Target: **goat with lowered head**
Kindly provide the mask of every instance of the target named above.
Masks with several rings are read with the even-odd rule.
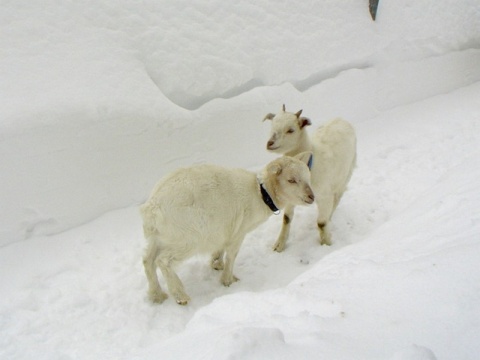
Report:
[[[212,254],[211,266],[215,269],[222,270],[221,283],[227,287],[238,280],[233,274],[234,262],[245,235],[267,220],[270,216],[286,206],[291,207],[295,205],[311,204],[315,201],[310,182],[310,171],[306,165],[312,153],[304,152],[292,157],[283,156],[269,163],[258,175],[242,169],[229,169],[212,165],[201,165],[177,170],[164,178],[155,186],[149,199],[141,206],[144,234],[147,240],[147,247],[144,259],[144,265],[149,287],[148,295],[151,301],[161,303],[167,298],[167,294],[161,289],[157,275],[157,267],[161,270],[170,293],[178,304],[185,305],[190,300],[181,281],[174,270],[174,266],[195,254],[206,252]]]
[[[305,128],[311,124],[310,119],[301,116],[302,110],[292,113],[286,111],[284,104],[282,110],[277,114],[268,113],[263,120],[271,120],[271,136],[267,143],[267,150],[274,152],[292,156],[305,151],[311,151],[313,155],[310,161],[312,186],[318,211],[317,223],[320,235],[320,244],[331,245],[331,234],[329,228],[330,219],[344,192],[351,177],[356,161],[356,137],[354,129],[347,121],[337,118],[320,127],[310,136]],[[274,246],[274,250],[280,252],[284,250],[290,229],[290,223],[294,214],[294,206],[285,206],[283,224],[280,234]]]

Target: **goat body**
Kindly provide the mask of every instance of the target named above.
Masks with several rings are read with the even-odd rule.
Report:
[[[274,205],[280,209],[288,205],[313,204],[314,198],[310,185],[310,174],[306,164],[312,153],[301,153],[296,158],[284,156],[269,163],[259,175],[242,169],[228,169],[213,165],[201,165],[178,170],[167,176],[156,185],[150,197],[141,208],[145,236],[148,244],[144,258],[145,271],[149,285],[149,298],[154,302],[162,303],[168,295],[161,289],[156,272],[158,267],[164,276],[170,293],[180,305],[187,304],[190,299],[173,268],[177,264],[197,253],[212,253],[211,265],[214,269],[223,270],[221,281],[223,285],[228,286],[238,280],[233,274],[233,265],[242,242],[246,234],[268,219],[274,213],[264,199],[266,193]]]
[[[312,151],[313,155],[311,181],[315,196],[318,212],[317,223],[319,231],[321,245],[331,245],[331,236],[329,228],[329,223],[333,213],[346,189],[356,163],[356,136],[352,125],[346,121],[338,118],[330,121],[317,129],[310,138],[305,127],[311,125],[310,119],[301,116],[302,110],[294,114],[285,111],[284,105],[282,111],[276,115],[270,113],[265,116],[264,120],[272,120],[271,136],[267,143],[267,150],[291,156],[304,151]],[[289,234],[291,221],[294,214],[294,206],[286,206],[284,213],[284,219],[281,232],[274,246],[274,250],[279,252],[283,251]]]

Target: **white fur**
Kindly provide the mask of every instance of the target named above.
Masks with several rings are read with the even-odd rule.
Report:
[[[168,296],[161,290],[156,271],[157,265],[163,274],[170,293],[180,305],[187,304],[190,299],[185,292],[183,285],[172,267],[194,254],[207,252],[213,254],[211,264],[214,269],[223,270],[221,281],[226,287],[238,280],[232,272],[235,259],[245,235],[267,219],[273,212],[262,199],[260,184],[262,184],[278,209],[292,205],[311,204],[315,200],[310,184],[310,171],[306,165],[311,153],[306,152],[294,157],[281,157],[268,164],[258,175],[242,169],[228,169],[212,165],[202,165],[178,170],[167,176],[156,185],[150,197],[141,208],[145,236],[148,243],[144,260],[144,266],[149,285],[149,298],[154,302],[162,303]]]
[[[281,111],[278,115],[270,114],[265,115],[264,120],[272,120],[271,136],[267,144],[267,150],[292,156],[300,152],[307,151],[313,151],[313,162],[311,172],[312,186],[315,195],[318,212],[317,224],[320,232],[320,244],[331,245],[331,235],[329,229],[329,221],[345,190],[352,174],[356,161],[356,136],[353,127],[343,119],[335,119],[318,128],[310,138],[305,127],[311,125],[311,121],[305,117],[301,117],[301,110],[294,114],[285,111],[285,105]],[[284,220],[281,232],[274,246],[274,250],[279,252],[283,251],[289,234],[290,224],[294,214],[294,206],[286,206],[284,213]]]

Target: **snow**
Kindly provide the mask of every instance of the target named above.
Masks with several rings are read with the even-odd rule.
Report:
[[[104,1],[70,3],[53,0],[35,2],[3,1],[0,17],[0,79],[0,150],[1,176],[0,204],[0,359],[266,359],[476,359],[480,350],[480,271],[478,267],[480,226],[480,8],[475,0],[380,2],[376,22],[371,21],[367,4],[353,0],[291,3],[265,0],[232,4],[214,0],[164,2]],[[192,302],[183,308],[170,299],[161,305],[149,304],[141,260],[144,244],[138,207],[161,176],[180,166],[206,162],[255,170],[274,157],[265,151],[269,125],[260,121],[266,113],[278,111],[283,103],[293,112],[302,108],[316,127],[336,115],[352,121],[358,133],[358,164],[349,187],[333,218],[333,246],[318,246],[315,207],[298,207],[285,253],[271,251],[282,221],[275,216],[246,237],[233,270],[241,280],[227,289],[219,284],[219,274],[210,268],[206,256],[194,257],[178,269]]]

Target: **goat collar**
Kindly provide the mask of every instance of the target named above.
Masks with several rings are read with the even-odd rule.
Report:
[[[280,210],[277,208],[272,199],[268,193],[263,186],[263,184],[260,184],[260,189],[263,201],[272,211],[273,212],[277,215],[279,214]]]

